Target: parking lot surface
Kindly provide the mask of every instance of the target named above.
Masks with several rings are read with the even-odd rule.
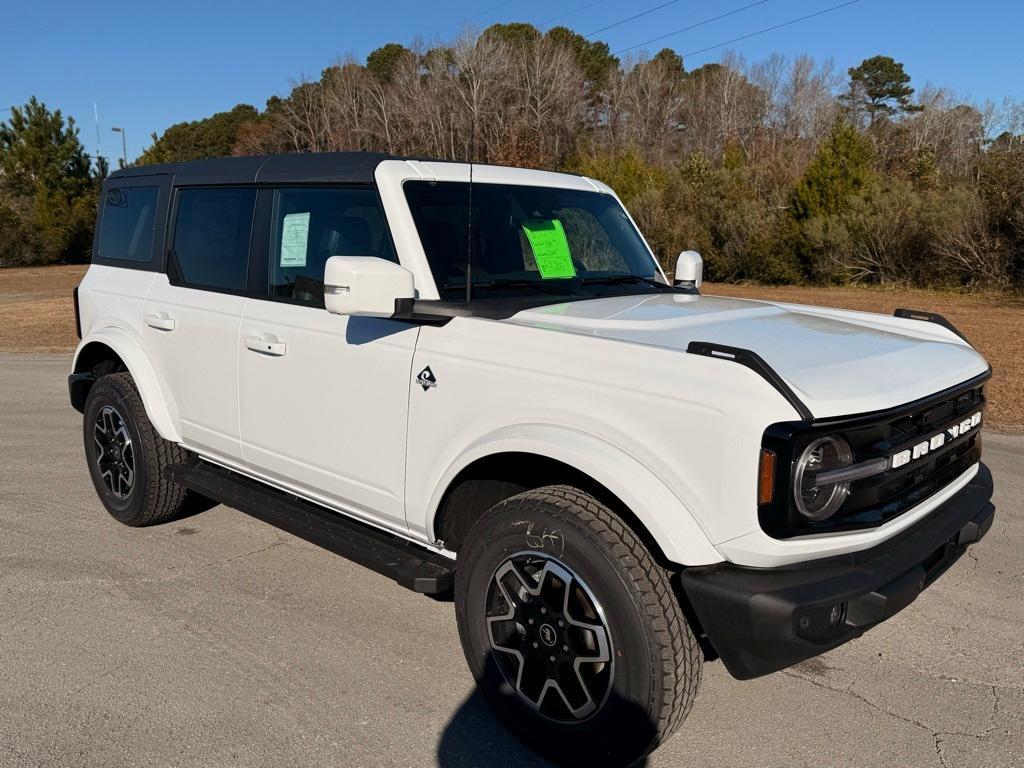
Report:
[[[0,723],[0,766],[13,766],[511,766],[544,765],[508,735],[475,693],[459,647],[452,605],[408,592],[384,578],[223,506],[160,526],[131,530],[110,519],[94,495],[83,461],[80,416],[66,404],[66,358],[0,356]],[[648,761],[650,766],[1024,766],[1024,438],[985,434],[985,459],[996,477],[997,518],[988,536],[905,611],[853,643],[781,673],[745,683],[733,680],[719,663],[708,664],[696,706],[681,730]]]

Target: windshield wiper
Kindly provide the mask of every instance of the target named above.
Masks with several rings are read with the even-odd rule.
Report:
[[[623,274],[598,277],[583,278],[580,285],[618,285],[643,282],[661,289],[671,289],[671,286],[652,278],[648,278],[629,274]]]
[[[535,281],[513,278],[495,278],[487,281],[473,281],[472,286],[473,290],[493,288],[510,288],[517,289],[525,294],[533,290],[552,295],[569,295],[566,291],[560,290],[552,285],[548,285]],[[466,283],[464,281],[449,282],[442,284],[442,290],[465,288]]]

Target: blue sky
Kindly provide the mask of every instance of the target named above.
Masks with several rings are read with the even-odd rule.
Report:
[[[149,135],[175,122],[200,118],[245,101],[261,108],[269,95],[287,93],[290,80],[304,74],[314,77],[340,54],[351,53],[360,58],[389,40],[407,43],[419,34],[428,40],[452,38],[466,18],[487,11],[468,22],[479,29],[495,21],[527,21],[540,25],[566,13],[558,22],[586,34],[668,0],[487,0],[394,0],[390,2],[329,2],[325,0],[260,1],[180,0],[171,3],[19,2],[0,0],[4,31],[0,55],[0,107],[22,103],[33,95],[75,117],[90,154],[96,146],[91,90],[93,82],[99,109],[103,155],[118,156],[121,138],[109,131],[113,124],[126,128],[129,159],[149,144]],[[843,69],[879,52],[903,61],[917,86],[928,82],[949,87],[976,100],[1024,99],[1024,62],[1020,40],[1024,22],[1024,3],[1014,0],[964,1],[942,0],[859,0],[857,4],[729,46],[752,61],[774,52],[830,57]],[[841,0],[769,0],[761,5],[651,45],[651,53],[666,45],[684,54],[838,4]],[[615,51],[749,4],[752,0],[677,0],[654,12],[598,34]],[[687,58],[688,69],[719,58],[723,48]]]

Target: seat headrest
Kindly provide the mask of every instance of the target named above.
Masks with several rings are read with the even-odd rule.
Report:
[[[333,255],[367,256],[376,255],[373,251],[372,235],[367,221],[363,218],[352,216],[344,216],[337,220],[337,227],[340,241],[339,245],[343,250]]]

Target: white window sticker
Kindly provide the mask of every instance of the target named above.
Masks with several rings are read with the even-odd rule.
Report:
[[[280,267],[302,267],[306,266],[310,212],[285,214],[282,227],[280,258]]]

